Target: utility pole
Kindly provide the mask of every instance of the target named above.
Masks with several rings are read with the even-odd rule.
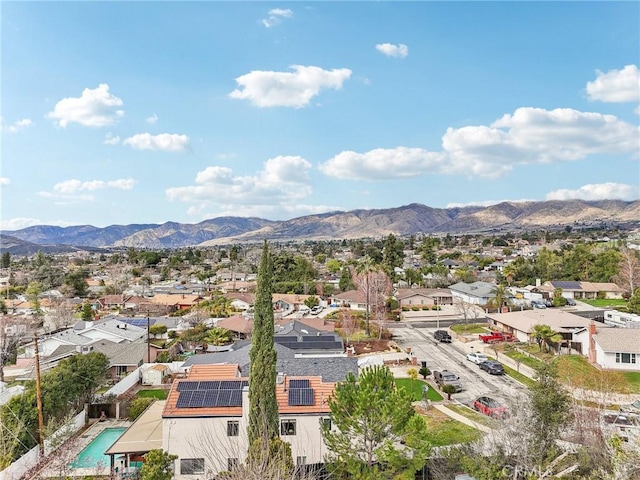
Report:
[[[44,455],[44,424],[43,413],[42,394],[41,387],[40,364],[38,338],[36,334],[34,338],[35,350],[35,367],[36,389],[36,399],[38,415],[38,439],[41,459]]]
[[[150,323],[149,312],[147,309],[147,363],[151,363],[150,356],[151,347],[150,346]]]

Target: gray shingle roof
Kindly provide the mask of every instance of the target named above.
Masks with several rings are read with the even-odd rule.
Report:
[[[497,285],[485,282],[477,281],[469,284],[462,282],[457,283],[449,287],[450,290],[462,293],[471,296],[482,298],[489,298],[495,296],[493,292]]]
[[[640,329],[630,328],[597,328],[597,334],[593,336],[595,340],[606,353],[633,353],[640,354]]]

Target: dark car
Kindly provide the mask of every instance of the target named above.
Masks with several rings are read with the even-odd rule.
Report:
[[[473,404],[473,408],[477,411],[485,415],[497,418],[501,418],[505,416],[507,412],[506,407],[502,405],[491,397],[482,396],[476,399]]]
[[[458,393],[459,392],[462,391],[462,384],[459,376],[446,370],[442,371],[433,371],[434,381],[438,384],[441,389],[446,385],[453,385]]]
[[[569,306],[576,306],[576,303],[574,299],[570,298],[566,298],[566,304]]]
[[[436,330],[434,333],[434,338],[441,342],[446,343],[451,343],[452,339],[450,335],[447,331],[443,330]]]
[[[487,360],[479,364],[479,367],[484,370],[493,375],[504,375],[505,373],[504,368],[502,364],[496,361],[492,360]]]

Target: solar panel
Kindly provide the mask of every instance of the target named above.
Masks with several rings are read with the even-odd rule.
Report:
[[[310,388],[291,388],[289,391],[288,404],[291,406],[307,406],[314,405],[314,390]]]
[[[193,391],[185,391],[180,393],[176,405],[177,408],[188,408],[190,405],[192,395]]]
[[[182,381],[178,383],[177,391],[181,392],[191,390],[197,390],[200,382],[194,381]]]
[[[230,401],[233,390],[223,390],[222,388],[219,392],[217,399],[217,405],[215,406],[228,406],[230,405]]]
[[[233,390],[231,393],[231,397],[230,399],[229,406],[242,406],[242,391],[238,390]]]
[[[219,387],[220,389],[241,390],[245,381],[221,381]]]
[[[292,379],[290,380],[289,381],[289,386],[291,389],[304,388],[309,388],[310,386],[310,381],[307,379]]]
[[[302,337],[302,341],[305,342],[311,341],[320,342],[326,342],[335,341],[335,337],[333,335],[329,335],[327,336],[308,336]]]
[[[275,335],[274,337],[274,341],[279,344],[291,342],[297,342],[298,340],[297,336],[281,336]]]
[[[198,389],[203,390],[216,390],[220,388],[220,381],[200,381],[199,384]]]
[[[219,390],[206,390],[202,406],[205,407],[211,407],[216,406]]]
[[[198,390],[193,392],[189,406],[189,407],[194,408],[198,408],[203,406],[203,403],[206,393],[207,392],[202,390]]]

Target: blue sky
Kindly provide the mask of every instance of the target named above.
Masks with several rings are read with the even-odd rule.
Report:
[[[180,222],[191,223],[223,215],[250,216],[281,220],[314,213],[361,208],[389,208],[416,202],[438,207],[516,200],[574,199],[640,199],[640,4],[636,2],[75,2],[1,2],[1,94],[2,106],[1,229],[13,230],[36,224],[105,226],[113,224]]]

